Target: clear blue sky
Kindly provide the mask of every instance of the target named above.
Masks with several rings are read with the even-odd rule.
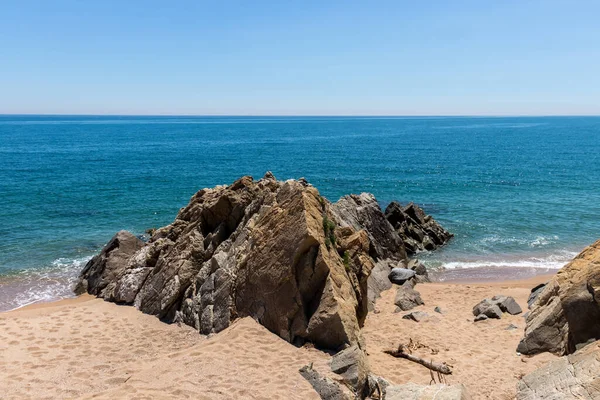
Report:
[[[512,1],[250,1],[54,1],[0,0],[0,113],[127,114],[273,114],[448,115],[600,114],[600,1]]]

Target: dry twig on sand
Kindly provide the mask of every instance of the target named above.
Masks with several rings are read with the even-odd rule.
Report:
[[[452,374],[452,370],[450,365],[444,362],[440,363],[433,362],[432,360],[426,360],[410,353],[410,347],[406,346],[401,344],[397,350],[387,350],[384,352],[398,358],[403,358],[420,364],[426,367],[431,371],[432,379],[435,383],[435,379],[433,376],[433,371],[438,372],[438,378],[440,381],[445,380],[441,374],[448,375]],[[410,346],[412,343],[412,339],[409,345]]]

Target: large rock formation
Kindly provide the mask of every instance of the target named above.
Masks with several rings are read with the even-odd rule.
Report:
[[[429,215],[426,215],[422,209],[415,204],[411,203],[404,207],[396,201],[392,201],[387,207],[385,211],[385,216],[396,231],[404,244],[407,254],[411,255],[419,251],[428,250],[433,250],[447,243],[454,236],[447,231]]]
[[[375,198],[369,194],[345,196],[333,205],[321,196],[318,191],[304,180],[278,181],[269,173],[256,182],[250,177],[242,177],[231,185],[199,190],[185,208],[181,209],[173,223],[155,231],[146,244],[126,232],[119,232],[103,250],[84,268],[77,286],[77,292],[88,292],[113,302],[133,305],[145,313],[152,314],[168,322],[177,321],[193,326],[205,335],[226,329],[237,318],[250,316],[287,341],[298,344],[310,341],[324,348],[337,349],[360,342],[360,330],[368,311],[369,298],[373,301],[390,282],[383,282],[392,267],[408,261],[403,241],[384,215]],[[378,272],[372,282],[368,284],[369,277],[376,264]]]
[[[376,233],[341,225],[328,202],[320,196],[317,190],[302,180],[281,182],[268,173],[262,180],[255,181],[250,177],[243,177],[231,185],[202,190],[193,196],[189,204],[181,210],[172,224],[157,230],[146,244],[133,253],[129,247],[113,262],[116,252],[103,251],[101,257],[107,258],[105,269],[86,266],[82,274],[80,287],[109,301],[134,305],[142,311],[169,321],[180,320],[206,334],[222,331],[236,318],[250,316],[286,340],[297,344],[307,340],[326,348],[336,349],[346,344],[356,343],[367,311],[367,279],[374,264],[369,254],[372,249],[370,237],[376,237]]]
[[[600,240],[587,248],[556,274],[537,296],[531,306],[531,310],[526,320],[525,335],[516,350],[524,354],[534,354],[546,351],[561,355],[573,353],[579,346],[588,342],[600,339]]]
[[[568,356],[564,356],[523,377],[518,384],[517,400],[553,399],[558,400],[576,399],[589,400],[600,399],[600,341],[585,347],[575,353]]]

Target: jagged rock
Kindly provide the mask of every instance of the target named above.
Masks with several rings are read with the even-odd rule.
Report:
[[[413,254],[419,251],[426,250],[432,250],[445,244],[454,236],[446,230],[430,216],[425,214],[422,209],[415,204],[411,203],[404,207],[394,200],[388,206],[385,211],[385,217],[396,231],[404,243],[407,254]]]
[[[351,227],[356,230],[365,229],[369,236],[370,244],[369,254],[377,261],[384,259],[404,260],[407,257],[402,240],[387,220],[374,196],[368,193],[363,193],[359,195],[348,195],[343,197],[331,206],[332,212],[340,222],[342,227],[347,226]]]
[[[371,374],[369,374],[368,377],[369,394],[371,398],[376,399],[380,398],[385,400],[386,396],[387,387],[391,386],[391,383],[382,377]]]
[[[595,400],[600,399],[600,341],[587,346],[568,356],[564,356],[525,376],[518,383],[516,400],[522,400],[551,399],[556,400],[578,399],[587,400]]]
[[[413,383],[409,383],[401,385],[394,385],[387,387],[385,400],[460,400],[469,400],[470,397],[466,389],[462,384],[448,385],[441,384],[429,385],[420,385]]]
[[[529,297],[527,301],[528,305],[528,307],[530,310],[532,306],[535,301],[539,295],[544,289],[547,284],[548,283],[543,283],[545,284],[540,284],[531,289],[531,292]]]
[[[495,305],[493,305],[483,310],[483,314],[490,318],[500,319],[502,315],[502,312],[499,306]]]
[[[476,317],[483,314],[490,318],[501,318],[503,312],[507,312],[512,315],[518,314],[522,312],[521,308],[512,297],[506,296],[498,296],[491,297],[493,298],[491,299],[484,299],[473,308],[473,315]]]
[[[492,302],[497,305],[498,305],[501,310],[508,313],[512,315],[516,315],[522,313],[522,309],[518,304],[513,297],[497,295],[497,296],[492,297]]]
[[[307,380],[323,400],[354,400],[355,396],[346,388],[327,377],[324,377],[310,366],[304,366],[299,371],[301,375]]]
[[[600,240],[585,249],[573,260],[559,271],[542,290],[532,304],[530,313],[526,319],[525,334],[517,349],[520,353],[529,355],[547,351],[560,355],[569,354],[575,351],[579,345],[600,338]]]
[[[474,322],[477,322],[489,319],[489,317],[483,313],[478,315],[474,318]]]
[[[416,322],[420,322],[425,319],[428,318],[428,314],[426,312],[418,311],[414,311],[405,315],[401,318],[411,320]]]
[[[398,285],[402,285],[408,280],[412,278],[416,275],[415,271],[409,269],[401,268],[393,268],[390,272],[388,276],[389,281],[393,283]]]
[[[413,259],[408,262],[407,268],[415,271],[415,279],[417,283],[426,283],[431,282],[428,273],[426,266],[417,259]]]
[[[148,243],[134,242],[137,251],[124,250],[116,269],[107,261],[107,267],[96,268],[97,261],[90,262],[82,274],[80,288],[87,282],[87,291],[111,301],[134,305],[142,311],[168,321],[178,320],[194,327],[204,334],[216,333],[228,327],[234,319],[250,316],[287,341],[299,344],[308,340],[323,348],[336,349],[358,342],[362,325],[367,314],[367,280],[374,265],[370,253],[401,257],[404,253],[402,247],[394,253],[392,245],[398,238],[391,228],[392,239],[381,236],[387,232],[377,228],[369,195],[361,197],[361,209],[354,214],[370,228],[363,228],[359,223],[351,225],[342,222],[331,209],[332,205],[320,196],[316,188],[299,181],[277,181],[270,173],[256,182],[250,177],[240,178],[231,185],[202,190],[195,194],[188,205],[181,210],[172,224],[155,231]],[[108,258],[117,260],[115,251],[104,251],[94,259]],[[378,238],[378,250],[374,251],[370,237]],[[379,209],[380,219],[387,223]]]
[[[473,316],[477,317],[482,314],[487,316],[489,318],[494,318],[499,319],[502,315],[502,311],[496,302],[489,299],[484,299],[473,308]]]
[[[369,393],[368,379],[369,371],[369,367],[367,357],[364,350],[357,345],[353,345],[348,348],[341,351],[334,355],[330,365],[333,372],[342,376],[345,382],[352,387],[359,398],[365,398]]]
[[[128,267],[129,259],[140,249],[144,246],[144,242],[132,234],[126,231],[119,231],[103,248],[98,255],[94,256],[85,266],[81,273],[81,277],[78,281],[74,290],[76,294],[81,294],[87,292],[94,295],[102,296],[107,286],[114,285],[117,279]]]
[[[394,303],[397,307],[396,312],[407,311],[413,308],[424,304],[419,292],[415,290],[409,285],[404,285],[398,287],[395,298]]]

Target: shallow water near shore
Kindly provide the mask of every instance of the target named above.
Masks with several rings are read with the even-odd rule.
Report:
[[[332,202],[347,193],[373,192],[384,207],[393,200],[417,202],[456,236],[448,246],[438,251],[417,255],[432,269],[462,270],[461,274],[477,276],[485,270],[519,278],[519,268],[557,269],[600,235],[600,117],[480,118],[196,117],[0,116],[0,311],[37,301],[70,296],[70,284],[88,259],[121,228],[137,233],[168,224],[199,188],[230,183],[244,174],[259,178],[269,169],[280,179],[304,177]]]

